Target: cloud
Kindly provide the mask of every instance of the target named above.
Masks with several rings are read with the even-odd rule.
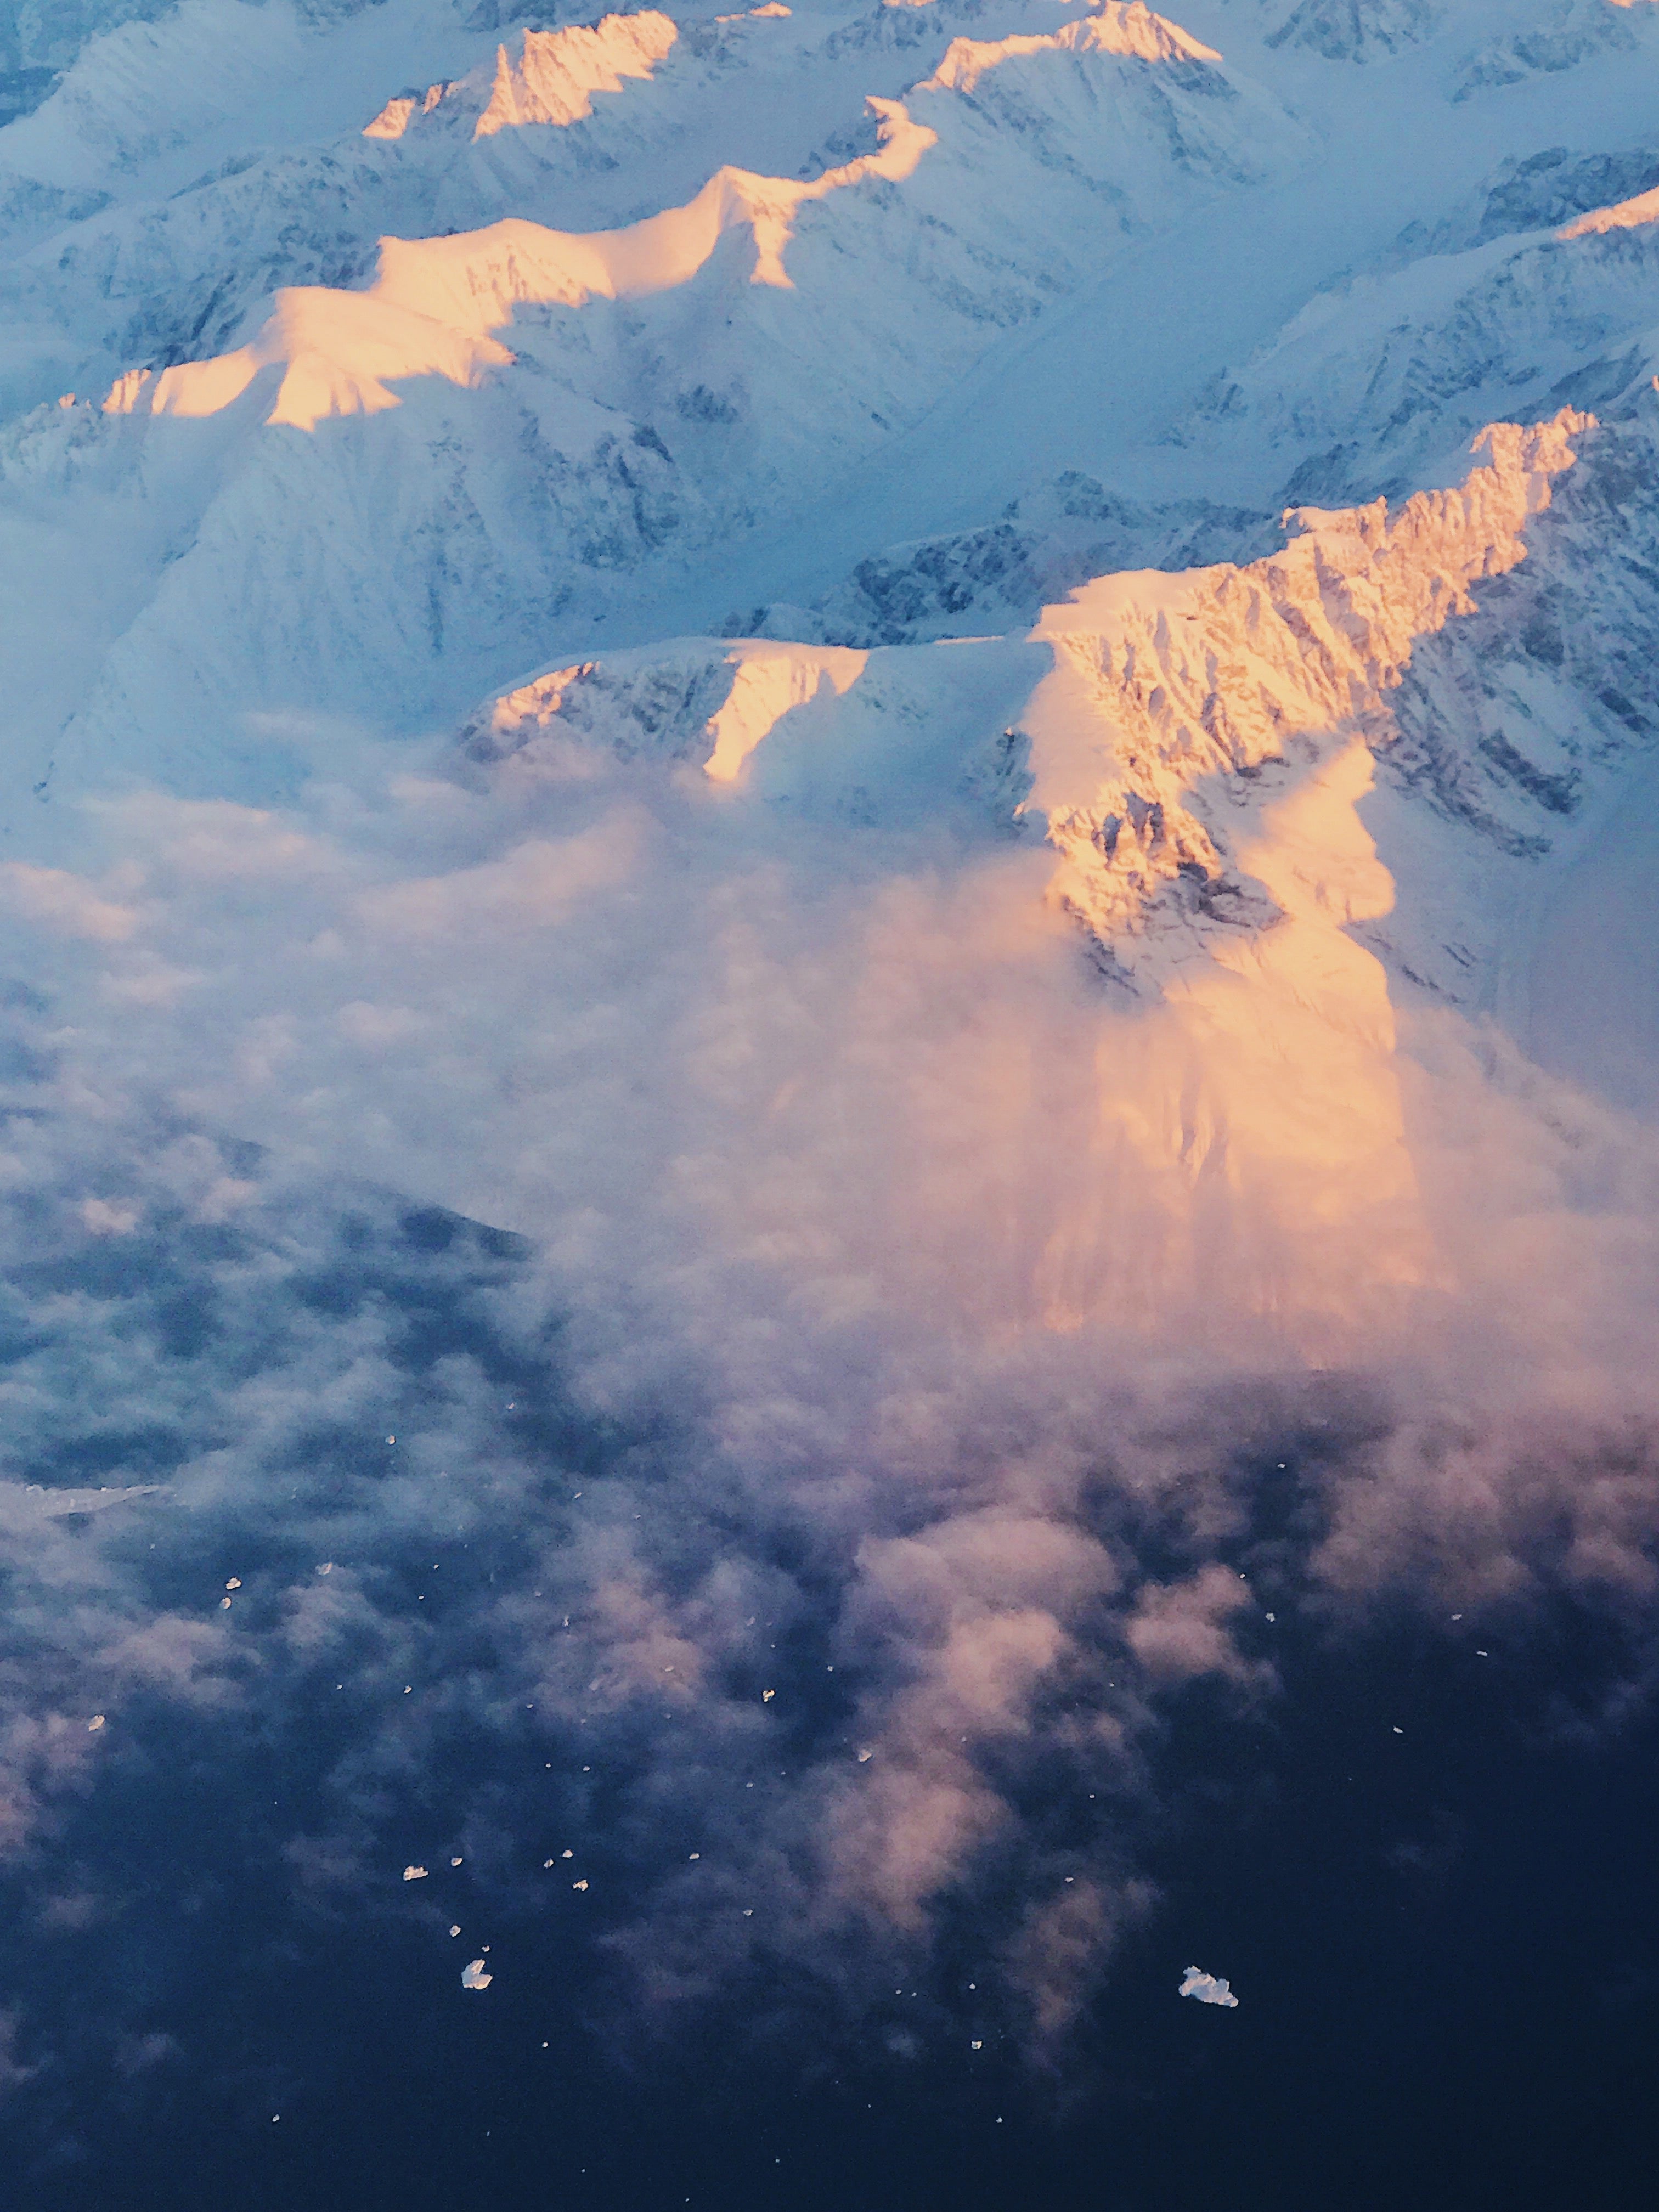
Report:
[[[1470,1609],[1560,1592],[1632,1626],[1653,1583],[1659,1504],[1649,1355],[1659,1191],[1650,1141],[1454,1020],[1407,1021],[1387,1073],[1427,1256],[1403,1278],[1372,1229],[1366,1143],[1321,1159],[1332,1206],[1312,1206],[1294,1150],[1207,1086],[1237,1029],[1102,993],[1027,848],[744,811],[662,763],[599,764],[586,778],[515,791],[379,768],[269,811],[121,803],[99,817],[100,864],[11,922],[32,993],[1,1010],[16,1102],[0,1144],[0,1291],[17,1329],[1,1379],[11,1663],[0,1675],[0,1834],[21,1865],[123,1765],[269,1737],[313,1778],[272,1850],[269,1880],[307,1914],[378,1910],[449,1842],[505,1897],[571,1847],[619,2035],[647,2035],[764,1977],[786,2015],[854,2035],[966,1925],[986,1967],[976,2000],[1016,2045],[1052,2057],[1083,2025],[1118,1942],[1155,1905],[1156,1847],[1137,1845],[1170,1701],[1203,1683],[1223,1714],[1276,1694],[1262,1613],[1316,1609],[1334,1636],[1386,1598]],[[134,932],[64,937],[57,919],[124,884]],[[191,983],[143,1001],[108,994],[142,953]],[[555,1775],[557,1833],[510,1777]]]
[[[1121,1874],[1110,1883],[1085,1877],[1062,1877],[1058,1889],[1033,1901],[1005,1955],[1010,1983],[1029,2008],[1030,2033],[1038,2051],[1054,2051],[1074,2027],[1085,2001],[1099,1985],[1119,1936],[1152,1911],[1157,1893],[1148,1881]]]
[[[1243,1661],[1222,1624],[1252,1602],[1250,1593],[1235,1571],[1213,1562],[1194,1576],[1176,1584],[1146,1583],[1140,1588],[1134,1609],[1124,1625],[1124,1638],[1133,1653],[1153,1679],[1169,1682],[1212,1672],[1246,1682],[1261,1678],[1264,1671]]]
[[[137,1225],[139,1216],[136,1208],[118,1205],[97,1198],[88,1198],[83,1201],[81,1209],[82,1218],[88,1229],[100,1236],[125,1236],[131,1234]]]
[[[16,915],[67,937],[110,944],[122,943],[132,937],[140,925],[136,908],[100,895],[97,889],[73,872],[21,862],[0,863],[0,896]]]
[[[397,938],[450,939],[459,933],[488,930],[492,935],[558,923],[585,896],[615,886],[629,874],[635,842],[629,822],[621,818],[565,840],[531,839],[515,846],[501,858],[438,877],[391,884],[364,893],[358,909],[372,933]]]

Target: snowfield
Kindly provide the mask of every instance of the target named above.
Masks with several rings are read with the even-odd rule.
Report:
[[[1654,629],[1648,511],[1659,349],[1659,206],[1628,81],[1659,33],[1647,0],[1532,21],[1524,7],[1204,5],[1177,23],[1133,1],[678,15],[662,9],[548,26],[417,0],[363,9],[192,0],[90,20],[43,97],[0,135],[0,192],[11,213],[9,419],[0,431],[8,737],[0,797],[14,867],[68,866],[111,800],[143,793],[277,807],[403,744],[426,772],[556,790],[580,760],[696,768],[745,808],[892,834],[1006,837],[1052,854],[1044,902],[1073,920],[1108,992],[1190,995],[1201,976],[1370,1032],[1378,997],[1503,1015],[1553,1064],[1596,1058],[1553,963],[1583,938],[1571,886],[1596,879],[1580,830],[1641,785],[1654,722],[1641,670]],[[1381,144],[1407,133],[1426,156],[1408,175],[1360,179]],[[1641,904],[1639,869],[1620,866],[1621,911]],[[1343,889],[1366,845],[1371,890]]]

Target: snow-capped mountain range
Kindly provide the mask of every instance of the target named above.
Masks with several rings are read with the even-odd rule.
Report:
[[[1133,1],[1018,0],[556,20],[422,0],[362,6],[182,0],[180,5],[11,12],[14,119],[2,134],[0,535],[6,574],[5,836],[18,860],[67,854],[76,801],[136,785],[268,804],[310,771],[289,730],[320,715],[426,744],[465,725],[459,757],[525,765],[554,733],[684,755],[763,805],[785,751],[881,812],[884,785],[981,792],[988,825],[1051,842],[1054,897],[1080,918],[1111,978],[1150,977],[1142,944],[1162,933],[1222,961],[1290,910],[1220,827],[1340,746],[1364,744],[1377,784],[1366,805],[1412,896],[1356,926],[1404,989],[1495,1004],[1496,912],[1564,854],[1647,743],[1648,495],[1659,345],[1659,153],[1642,126],[1659,29],[1650,0],[1435,8],[1425,0],[1200,6],[1178,24]],[[1093,735],[1056,737],[1056,702],[1088,665]],[[927,739],[883,757],[896,697]],[[1408,142],[1413,161],[1380,185],[1367,167]]]

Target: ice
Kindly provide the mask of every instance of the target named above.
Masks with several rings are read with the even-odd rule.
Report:
[[[1195,1966],[1188,1966],[1185,1971],[1178,1992],[1181,1996],[1193,1998],[1204,2004],[1229,2008],[1237,2008],[1238,1999],[1232,1994],[1227,1979],[1213,1976]]]

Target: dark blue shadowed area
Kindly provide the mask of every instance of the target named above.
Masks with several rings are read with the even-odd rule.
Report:
[[[1265,1431],[1233,1401],[1241,1531],[1227,1559],[1260,1601],[1239,1637],[1280,1686],[1254,1699],[1207,1680],[1161,1696],[1133,1784],[1098,1803],[1060,1753],[1056,1707],[995,1776],[1020,1838],[939,1906],[892,1994],[841,1966],[837,1936],[766,1944],[774,1897],[757,1881],[757,1950],[730,1949],[701,1995],[652,2010],[653,1951],[670,1981],[750,1897],[742,1850],[781,1814],[812,1762],[847,1756],[861,1659],[834,1638],[847,1572],[805,1525],[700,1490],[685,1407],[599,1424],[568,1387],[559,1322],[523,1293],[535,1256],[520,1240],[364,1187],[277,1188],[260,1155],[165,1128],[90,1164],[41,1123],[27,1193],[0,1213],[0,1358],[9,1462],[0,1555],[0,1707],[5,1776],[46,1772],[34,1824],[0,1858],[0,2200],[25,2212],[361,2212],[479,2206],[493,2212],[863,2212],[1556,2211],[1639,2197],[1659,2063],[1659,1740],[1642,1618],[1544,1596],[1475,1617],[1340,1610],[1306,1579],[1335,1456],[1364,1454],[1377,1418],[1358,1391]],[[746,1553],[759,1590],[784,1593],[712,1704],[753,1716],[763,1682],[787,1686],[761,1735],[652,1697],[538,1713],[531,1681],[586,1594],[574,1499],[618,1484],[626,1528],[661,1510],[658,1562]],[[1121,1935],[1103,1989],[1068,2040],[1034,2057],[1006,1995],[1006,1946],[1041,1851],[1106,1887],[1144,1875],[1158,1893]],[[233,1573],[234,1612],[204,1689],[158,1665],[111,1675],[109,1728],[84,1765],[51,1761],[85,1732],[102,1651],[164,1618],[206,1632]],[[284,1607],[349,1582],[356,1607],[321,1644],[283,1636]],[[1176,1532],[1133,1528],[1143,1571],[1185,1571]],[[1178,1998],[1188,1965],[1231,1978],[1237,2011]],[[137,1192],[120,1236],[88,1229],[83,1195]],[[228,1175],[247,1201],[217,1220],[187,1194]],[[725,1888],[674,1889],[697,1837]],[[1084,1513],[1127,1512],[1104,1473]],[[461,1455],[419,1456],[425,1434],[455,1435]],[[462,1967],[483,1957],[490,1987],[464,1990]]]
[[[303,1820],[330,1747],[326,1711],[276,1746],[234,1745],[213,1729],[183,1736],[165,1773],[135,1771],[79,1808],[57,1842],[63,1863],[124,1864],[137,1901],[115,1926],[40,1932],[5,1911],[4,1987],[26,1995],[32,2034],[60,2053],[28,2080],[29,2038],[14,2043],[6,2132],[18,2203],[154,2211],[198,2203],[322,2212],[365,2206],[549,2208],[770,2207],[787,2212],[1237,2206],[1508,2208],[1620,2202],[1643,2166],[1659,2045],[1652,1992],[1659,1966],[1659,1729],[1644,1705],[1613,1727],[1583,1723],[1619,1656],[1589,1620],[1564,1612],[1506,1648],[1397,1621],[1340,1645],[1286,1623],[1284,1698],[1252,1722],[1194,1692],[1172,1712],[1142,1848],[1163,1886],[1065,2064],[1034,2073],[1006,2046],[972,2054],[971,1930],[947,1931],[939,1978],[915,1995],[929,2028],[914,2063],[892,2056],[887,2029],[812,2028],[813,1990],[779,1979],[676,2020],[662,2042],[617,2032],[587,1948],[586,1900],[465,1868],[435,1867],[423,1899],[467,1928],[461,1942],[352,1896],[295,1912],[276,1842]],[[482,1737],[418,1784],[433,1802],[489,1800],[505,1833],[556,1825],[563,1778]],[[1230,2013],[1176,1998],[1188,1962],[1230,1976],[1242,2003]],[[459,1985],[473,1931],[488,1928],[496,1979],[480,1995]],[[72,2056],[87,2010],[129,2020],[114,2045]]]

